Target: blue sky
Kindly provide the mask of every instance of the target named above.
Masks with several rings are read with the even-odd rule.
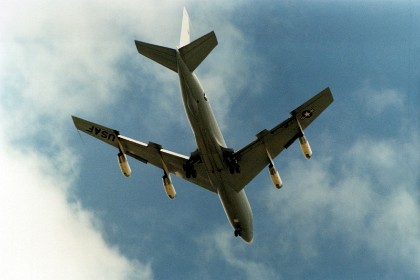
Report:
[[[0,276],[5,279],[348,279],[418,279],[420,274],[419,112],[420,95],[420,5],[415,1],[261,1],[256,4],[250,1],[146,1],[45,1],[0,2],[0,130],[1,173],[0,204]],[[270,129],[286,118],[290,111],[327,86],[331,88],[336,100],[306,132],[314,153],[310,161],[304,158],[296,143],[274,160],[285,184],[282,190],[275,190],[266,170],[245,188],[254,212],[254,243],[249,245],[235,238],[217,196],[174,177],[177,199],[168,200],[161,184],[162,170],[130,160],[134,175],[127,179],[120,173],[115,150],[75,131],[70,115],[76,115],[119,130],[125,135],[146,142],[158,142],[167,149],[187,155],[196,148],[182,105],[177,77],[174,73],[139,55],[134,44],[135,39],[172,47],[178,44],[183,6],[188,8],[192,23],[192,36],[196,38],[212,30],[216,32],[219,44],[197,71],[224,134],[227,144],[237,150],[255,138],[255,134],[265,128]]]

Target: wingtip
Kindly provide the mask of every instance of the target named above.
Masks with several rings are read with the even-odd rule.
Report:
[[[71,115],[73,123],[77,130],[79,130],[78,123],[81,119],[73,115]]]

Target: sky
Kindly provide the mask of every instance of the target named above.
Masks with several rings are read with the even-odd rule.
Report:
[[[419,132],[420,78],[420,4],[416,1],[258,1],[153,1],[42,0],[38,1],[0,1],[0,279],[377,279],[419,279],[420,275],[420,137]],[[235,237],[216,195],[174,177],[177,198],[171,201],[166,196],[161,181],[162,171],[131,159],[132,176],[126,179],[119,170],[116,150],[76,131],[71,119],[74,115],[117,129],[124,135],[144,142],[153,141],[170,150],[187,155],[197,148],[183,108],[176,74],[138,54],[133,40],[139,40],[170,47],[178,45],[183,6],[189,9],[193,39],[214,30],[220,43],[196,71],[229,146],[237,150],[253,140],[259,131],[272,128],[289,116],[289,112],[326,87],[330,87],[336,101],[305,131],[314,153],[311,160],[304,159],[297,142],[277,157],[275,163],[285,185],[279,191],[273,186],[267,171],[262,172],[245,188],[254,213],[254,242],[250,245]]]

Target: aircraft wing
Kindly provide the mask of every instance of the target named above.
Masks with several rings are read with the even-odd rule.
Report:
[[[183,166],[189,159],[189,157],[163,149],[159,144],[149,142],[148,144],[123,136],[116,130],[105,127],[74,116],[72,116],[75,125],[77,129],[117,148],[121,145],[122,148],[126,154],[144,163],[149,163],[159,168],[163,169],[163,162],[164,162],[169,172],[181,178],[191,182],[213,192],[217,191],[212,185],[207,175],[207,171],[202,163],[196,163],[194,166],[197,172],[197,178],[186,178]]]
[[[268,152],[273,159],[286,148],[287,149],[295,140],[299,138],[301,132],[299,124],[303,130],[313,122],[333,101],[332,93],[328,87],[291,112],[291,116],[271,130],[264,130],[257,134],[257,139],[234,154],[242,171],[235,174],[235,188],[238,192],[242,189],[270,163]]]

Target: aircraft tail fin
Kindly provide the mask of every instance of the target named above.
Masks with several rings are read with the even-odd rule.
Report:
[[[184,6],[180,39],[180,43],[178,47],[182,58],[185,63],[190,70],[190,71],[194,71],[208,55],[216,46],[218,42],[214,32],[213,31],[207,34],[196,40],[191,43],[190,34],[190,21],[188,13]]]
[[[185,7],[184,7],[183,11],[183,15],[181,31],[179,47],[180,48],[189,44],[190,42],[190,22],[188,13]]]
[[[199,38],[192,42],[190,42],[190,27],[188,14],[185,8],[184,9],[180,41],[180,45],[178,51],[182,59],[192,73],[202,62],[208,55],[218,44],[216,36],[213,31]],[[135,41],[136,46],[139,53],[160,64],[178,73],[178,65],[177,50],[175,49],[164,47],[143,42]]]

